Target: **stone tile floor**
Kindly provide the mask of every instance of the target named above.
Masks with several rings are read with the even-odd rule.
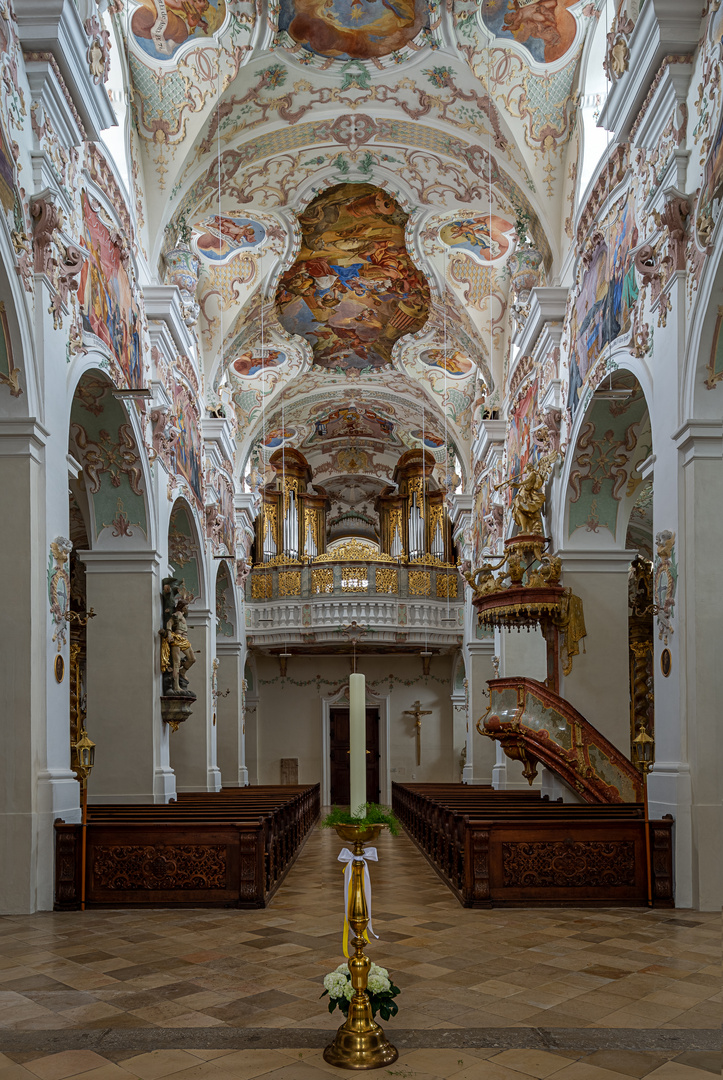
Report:
[[[464,910],[406,837],[381,836],[378,844],[380,861],[372,866],[374,930],[381,936],[368,947],[371,958],[389,968],[402,989],[399,1017],[385,1025],[390,1036],[407,1034],[398,1063],[376,1075],[411,1080],[518,1080],[522,1077],[599,1080],[627,1077],[693,1080],[720,1071],[720,1055],[698,1039],[720,1025],[720,916],[688,911],[627,909]],[[257,1076],[301,1080],[330,1074],[318,1048],[341,1021],[319,999],[323,975],[341,962],[342,878],[337,835],[316,829],[269,908],[257,911],[210,909],[132,909],[0,917],[0,1080],[125,1080],[183,1076],[187,1080],[240,1080]],[[556,1048],[555,1030],[566,1031],[565,1049]],[[258,1050],[248,1047],[252,1031]]]

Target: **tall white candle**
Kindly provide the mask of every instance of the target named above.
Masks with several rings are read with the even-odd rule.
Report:
[[[350,675],[349,690],[350,708],[349,712],[350,748],[350,810],[353,815],[366,803],[366,721],[365,678],[364,674],[354,673]]]

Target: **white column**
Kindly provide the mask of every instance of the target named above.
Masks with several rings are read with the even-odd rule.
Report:
[[[539,628],[534,628],[529,631],[494,631],[500,660],[499,677],[525,677],[544,682],[546,677],[546,643]],[[522,763],[508,759],[498,741],[494,741],[494,764],[492,768],[492,784],[496,789],[519,788],[526,789],[529,785],[522,773]],[[535,786],[539,786],[541,782],[539,776],[535,781]]]
[[[248,773],[245,762],[244,702],[243,685],[243,646],[239,643],[230,643],[217,641],[216,650],[219,663],[218,670],[217,729],[217,753],[224,787],[242,787],[248,785]]]
[[[479,734],[476,726],[478,721],[486,713],[489,702],[487,680],[494,678],[492,659],[494,653],[494,639],[489,637],[467,644],[468,714],[468,756],[466,765],[470,772],[463,777],[466,783],[491,785],[495,757],[494,742],[487,737]]]
[[[691,719],[687,712],[686,685],[689,670],[688,661],[686,596],[695,586],[682,564],[684,551],[695,542],[696,520],[692,510],[689,524],[686,509],[684,456],[675,443],[680,423],[680,399],[670,388],[681,386],[684,367],[686,323],[685,274],[675,272],[668,281],[665,292],[670,296],[671,306],[664,326],[656,325],[652,368],[654,373],[651,412],[654,458],[647,464],[653,483],[653,550],[655,554],[655,537],[665,529],[676,533],[675,557],[679,564],[679,578],[673,618],[673,633],[669,636],[670,670],[668,677],[663,676],[660,665],[661,653],[666,646],[659,636],[658,620],[654,620],[654,724],[656,765],[648,780],[650,814],[654,818],[670,813],[675,819],[674,846],[675,900],[679,907],[695,905],[691,770],[688,736]],[[683,445],[686,441],[685,430],[678,433]],[[703,591],[708,594],[710,580]]]
[[[677,710],[671,707],[670,680],[661,674],[660,656],[663,646],[656,633],[655,694],[656,765],[650,776],[651,813],[672,813],[676,819],[676,902],[680,907],[690,904],[703,910],[719,910],[723,899],[723,875],[719,856],[721,831],[721,758],[720,709],[723,698],[723,667],[720,652],[722,618],[718,580],[720,572],[720,534],[723,523],[723,421],[688,421],[676,434],[675,440],[680,457],[680,509],[676,547],[679,572],[673,634],[669,639],[672,667],[680,669],[680,696]]]
[[[96,744],[95,764],[88,786],[89,803],[138,803],[163,802],[175,797],[175,779],[169,761],[169,731],[161,719],[160,639],[158,632],[161,624],[160,561],[157,552],[100,550],[79,552],[86,566],[87,605],[97,613],[87,626],[87,731]]]
[[[46,429],[33,418],[0,419],[0,495],[5,511],[0,517],[0,548],[7,556],[0,617],[0,662],[2,757],[0,764],[0,863],[6,870],[0,877],[0,912],[17,913],[52,908],[53,870],[53,819],[60,814],[70,821],[78,806],[78,786],[69,768],[69,725],[67,682],[58,686],[59,710],[65,709],[65,743],[49,745],[46,723],[46,673],[55,656],[55,644],[50,648],[51,635],[46,567],[44,490]]]

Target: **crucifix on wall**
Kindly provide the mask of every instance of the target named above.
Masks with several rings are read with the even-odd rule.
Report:
[[[431,715],[432,710],[422,710],[420,701],[416,700],[411,710],[404,710],[404,715],[410,715],[414,717],[415,724],[416,746],[416,762],[417,766],[421,765],[421,717],[424,715]]]

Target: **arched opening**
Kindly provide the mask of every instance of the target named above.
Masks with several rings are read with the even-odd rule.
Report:
[[[146,468],[136,434],[137,418],[126,410],[120,392],[103,372],[90,368],[79,378],[70,404],[68,449],[69,577],[70,668],[70,741],[75,742],[82,726],[96,745],[95,763],[88,787],[88,802],[163,802],[174,790],[161,737],[154,629],[158,627],[159,568],[156,554],[151,551]],[[133,755],[126,754],[129,741],[135,746]]]
[[[629,758],[631,754],[631,739],[640,723],[652,718],[652,697],[648,691],[652,660],[651,601],[643,602],[645,583],[651,584],[652,526],[652,435],[648,403],[639,381],[633,373],[620,367],[604,378],[589,397],[588,407],[576,426],[576,438],[567,467],[565,491],[564,542],[561,552],[564,582],[582,599],[587,635],[570,671],[561,681],[561,694]]]
[[[212,688],[218,759],[224,787],[245,786],[248,782],[245,758],[243,659],[243,648],[240,638],[235,588],[228,561],[219,561],[215,587],[215,657],[213,663]]]
[[[178,636],[176,663],[183,676],[177,687],[166,678],[163,694],[172,702],[167,711],[179,722],[171,738],[170,756],[179,791],[203,791],[221,789],[221,776],[217,763],[217,692],[219,685],[216,661],[217,619],[215,601],[207,584],[206,545],[197,515],[189,502],[180,496],[173,505],[168,522],[168,560],[171,573],[168,584],[173,594],[172,609],[181,611],[182,623],[176,617]],[[173,616],[167,612],[168,626]]]

